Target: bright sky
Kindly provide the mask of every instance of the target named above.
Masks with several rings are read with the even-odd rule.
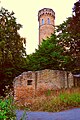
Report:
[[[56,25],[58,25],[64,21],[68,17],[72,15],[72,10],[74,3],[78,0],[1,0],[0,7],[3,7],[9,10],[9,12],[13,11],[15,14],[16,19],[17,17],[17,22],[23,25],[23,28],[19,31],[21,32],[19,32],[21,36],[26,38],[27,44],[27,54],[29,54],[35,51],[35,47],[36,49],[38,45],[38,32],[39,34],[38,27],[38,11],[43,8],[50,8],[54,10],[55,12],[56,17],[55,22]]]

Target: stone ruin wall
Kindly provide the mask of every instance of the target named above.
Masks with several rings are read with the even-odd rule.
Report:
[[[65,88],[73,86],[73,78],[71,73],[68,74],[68,81],[67,78],[67,72],[66,71],[52,70],[47,69],[45,70],[37,71],[37,90],[40,91],[40,89],[44,89],[42,90],[46,89],[45,90],[49,89],[53,90],[58,89]]]
[[[27,102],[29,97],[29,102],[31,98],[32,99],[34,97],[35,93],[35,81],[34,80],[35,76],[34,72],[28,71],[30,72],[24,72],[20,75],[14,79],[14,99],[18,101],[25,102],[27,98]],[[28,85],[28,80],[32,80],[32,85]]]
[[[73,85],[73,77],[71,73],[66,74],[68,73],[65,71],[54,70],[44,69],[46,70],[37,71],[33,72],[33,71],[24,72],[20,75],[14,79],[14,99],[22,102],[29,101],[29,103],[31,99],[35,97],[35,95],[42,95],[39,93],[49,90],[55,90],[63,88],[72,87]],[[68,74],[68,78],[67,76]]]

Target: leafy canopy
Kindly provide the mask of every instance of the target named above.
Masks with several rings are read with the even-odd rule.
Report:
[[[12,82],[14,77],[19,74],[24,70],[24,67],[26,64],[25,60],[24,55],[26,56],[25,49],[23,46],[23,42],[25,39],[26,38],[21,38],[18,32],[22,26],[22,25],[17,23],[16,20],[16,18],[14,16],[14,12],[7,12],[9,11],[3,8],[1,8],[0,13],[0,90],[1,88],[0,94],[3,95],[4,93],[5,88],[6,90],[6,86],[12,86]]]
[[[60,45],[59,44],[59,40],[58,40],[56,35],[54,34],[53,33],[49,39],[48,37],[45,41],[44,39],[42,43],[39,47],[37,51],[36,49],[36,52],[31,55],[30,54],[27,58],[29,63],[29,66],[28,66],[30,70],[34,70],[49,69],[65,69],[65,65],[70,61],[71,61],[70,57],[66,55],[65,56],[64,48]]]

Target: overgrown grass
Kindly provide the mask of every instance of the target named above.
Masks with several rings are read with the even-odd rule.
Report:
[[[34,101],[31,105],[25,107],[29,107],[31,111],[43,111],[56,112],[72,108],[76,107],[80,107],[80,88],[73,88],[71,89],[62,90],[58,91],[51,91],[49,90],[45,92],[45,95],[39,97],[39,96],[36,97]]]

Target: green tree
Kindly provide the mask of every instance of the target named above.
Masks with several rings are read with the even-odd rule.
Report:
[[[72,62],[68,65],[66,67],[67,70],[73,70],[75,66],[74,62],[72,61],[75,61],[75,58],[73,57],[74,53],[73,44],[74,46],[74,41],[72,37],[72,35],[68,29],[69,29],[69,24],[71,20],[70,16],[68,19],[58,26],[57,25],[56,31],[57,37],[59,40],[59,45],[63,47],[61,48],[64,48],[64,51],[65,55],[69,56]]]
[[[75,71],[77,69],[80,73],[80,0],[78,0],[75,4],[74,2],[73,13],[72,20],[70,21],[70,25],[69,29],[70,33],[71,31],[72,37],[74,40],[74,48],[73,46],[74,50],[75,55],[74,53],[76,68],[75,66]]]
[[[26,55],[25,50],[23,46],[23,42],[25,39],[20,37],[19,32],[18,34],[18,30],[23,26],[21,24],[17,24],[16,19],[14,16],[14,12],[7,12],[9,11],[3,8],[1,8],[0,13],[0,94],[3,95],[4,95],[4,91],[6,90],[6,86],[8,86],[10,88],[12,85],[13,78],[17,75],[21,73],[24,69],[24,67],[26,64],[24,56]]]
[[[71,68],[69,69],[75,71],[76,69],[80,69],[80,1],[79,1],[75,3],[74,2],[73,12],[73,16],[68,18],[68,19],[58,26],[56,30],[57,32],[60,45],[62,45],[63,48],[64,46],[67,55],[71,56],[71,57],[73,61],[73,62],[69,67]]]
[[[66,69],[66,64],[70,62],[71,62],[71,60],[69,56],[65,55],[64,49],[61,45],[60,47],[58,40],[59,41],[57,38],[57,36],[53,34],[53,35],[50,36],[52,37],[45,39],[47,40],[43,40],[42,44],[40,45],[38,50],[36,50],[36,52],[29,56],[28,55],[29,66],[28,66],[30,70],[34,70],[49,69],[60,69],[58,70],[62,69]]]

